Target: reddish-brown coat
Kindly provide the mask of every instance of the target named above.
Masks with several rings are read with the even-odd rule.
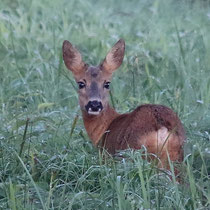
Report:
[[[175,113],[171,109],[167,107],[162,105],[157,105],[147,104],[137,107],[132,113],[124,114],[120,115],[114,119],[108,127],[107,131],[103,137],[102,142],[102,146],[106,148],[110,154],[114,154],[118,150],[123,150],[128,148],[139,149],[144,145],[148,153],[156,154],[161,160],[163,165],[165,165],[164,162],[167,162],[167,151],[169,156],[172,161],[183,161],[183,146],[185,135],[183,127],[179,119]],[[167,128],[168,132],[164,137],[163,141],[158,140],[158,131],[162,132],[161,128]]]
[[[121,39],[114,45],[100,65],[95,67],[89,66],[82,61],[82,58],[78,50],[71,45],[68,41],[64,41],[63,46],[63,55],[64,61],[68,69],[72,71],[76,81],[83,84],[82,88],[78,90],[80,107],[82,111],[84,124],[88,134],[94,145],[98,144],[101,139],[101,146],[105,148],[113,155],[117,150],[121,150],[129,148],[141,149],[144,145],[148,152],[156,155],[160,160],[159,167],[169,168],[168,161],[168,154],[172,161],[183,161],[183,145],[185,137],[183,126],[175,113],[169,108],[165,106],[148,104],[137,107],[133,112],[125,114],[119,114],[112,108],[108,105],[108,90],[104,84],[111,81],[112,74],[121,64],[123,60],[125,48],[125,42]],[[100,109],[90,108],[90,104],[93,103],[100,105]]]

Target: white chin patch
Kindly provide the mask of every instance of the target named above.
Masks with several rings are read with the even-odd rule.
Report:
[[[92,111],[89,107],[88,114],[93,115],[99,115],[101,111],[101,109],[100,109],[97,111]]]

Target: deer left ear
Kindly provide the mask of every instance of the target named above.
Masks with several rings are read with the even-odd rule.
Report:
[[[120,39],[112,48],[108,53],[106,57],[102,63],[101,62],[101,66],[102,70],[108,71],[110,73],[114,72],[117,68],[119,68],[122,63],[124,57],[125,47],[125,43],[123,39]]]

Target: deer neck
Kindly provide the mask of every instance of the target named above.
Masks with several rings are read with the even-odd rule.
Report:
[[[87,112],[83,111],[82,112],[84,124],[86,130],[88,134],[94,145],[97,145],[105,132],[108,128],[110,124],[114,119],[120,115],[112,108],[108,105],[109,106],[98,115],[89,115]]]

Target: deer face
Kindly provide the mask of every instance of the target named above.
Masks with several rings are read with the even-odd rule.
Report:
[[[100,65],[96,66],[89,66],[82,61],[82,58],[78,50],[72,46],[70,42],[64,40],[63,47],[63,56],[64,62],[67,68],[71,70],[78,85],[79,102],[81,109],[91,115],[99,115],[107,107],[108,103],[108,97],[109,87],[112,75],[112,73],[121,65],[124,56],[125,44],[123,40],[119,40],[113,47],[109,52],[104,60]]]

